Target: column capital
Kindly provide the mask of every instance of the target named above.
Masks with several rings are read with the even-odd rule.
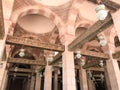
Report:
[[[66,33],[67,34],[62,35],[60,38],[61,41],[63,45],[66,45],[67,43],[67,45],[72,42],[75,38],[75,35]]]

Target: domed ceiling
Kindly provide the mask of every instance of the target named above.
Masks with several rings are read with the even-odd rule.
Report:
[[[35,14],[29,14],[31,15],[27,15],[19,19],[18,22],[19,26],[20,26],[25,30],[29,32],[36,33],[37,34],[41,34],[51,32],[55,26],[55,24],[49,19],[41,15]]]

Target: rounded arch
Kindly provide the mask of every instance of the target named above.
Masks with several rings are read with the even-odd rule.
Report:
[[[64,35],[65,29],[66,31],[65,26],[62,20],[53,12],[49,9],[41,5],[37,6],[39,5],[34,5],[36,6],[29,6],[21,8],[13,12],[12,17],[11,15],[11,20],[13,24],[13,29],[15,26],[15,25],[19,19],[20,18],[26,15],[31,14],[39,14],[44,16],[52,20],[57,27],[59,31],[59,35],[60,37],[63,33]],[[14,30],[10,31],[13,32],[14,32]]]

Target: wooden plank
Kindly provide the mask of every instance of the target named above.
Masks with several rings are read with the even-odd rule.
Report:
[[[5,34],[4,25],[3,12],[2,4],[2,0],[0,0],[0,39],[3,39]]]
[[[84,65],[83,67],[84,69],[92,67],[99,65],[99,61],[93,61],[95,62],[90,62]]]
[[[25,64],[34,65],[38,65],[45,66],[46,64],[46,63],[42,61],[44,60],[33,60],[27,59],[15,58],[8,58],[8,63],[14,63]]]
[[[111,10],[114,10],[115,11],[119,9],[120,7],[120,1],[114,0],[87,0],[90,1],[96,4],[102,3],[103,4],[108,8]]]
[[[105,59],[103,60],[108,60],[109,59],[109,55],[107,54],[98,52],[85,50],[80,50],[81,54],[87,56],[98,58]]]
[[[60,45],[56,44],[46,43],[35,40],[30,39],[26,38],[17,37],[13,36],[7,36],[6,44],[7,42],[7,44],[18,45],[22,45],[32,47],[39,48],[47,50],[51,50],[56,51],[63,52],[65,49],[64,45]]]
[[[33,69],[29,69],[21,68],[17,68],[17,71],[14,69],[16,68],[9,68],[8,71],[10,71],[20,72],[31,73],[35,73],[35,70]]]
[[[19,73],[8,73],[8,75],[10,75],[15,76],[13,75],[20,76],[29,76],[31,74]]]
[[[91,67],[86,69],[92,71],[97,71],[104,72],[104,66],[103,68],[99,67]]]
[[[58,53],[54,58],[52,62],[49,62],[49,65],[52,65],[59,62],[61,60],[58,60],[62,58],[62,54],[60,53]]]
[[[109,55],[107,54],[98,52],[85,50],[83,51],[84,50],[80,50],[81,54],[82,55],[91,57],[98,58],[105,60],[109,60]],[[59,54],[55,56],[53,61],[48,63],[50,64],[48,65],[54,65],[55,67],[54,63],[55,64],[61,61],[62,57],[62,54],[60,52]],[[76,53],[76,52],[75,51],[75,53]]]
[[[83,34],[79,36],[71,42],[68,46],[69,50],[72,51],[81,46],[85,43],[93,39],[96,35],[104,30],[108,27],[113,24],[113,22],[112,18],[110,14],[109,13],[105,20],[101,21],[98,21],[94,24]]]
[[[90,68],[86,68],[86,70],[95,71],[99,71],[104,72],[104,68],[96,67],[88,67]],[[80,67],[79,65],[75,65],[75,69],[78,69],[79,71]]]
[[[120,4],[112,1],[113,0],[101,0],[101,2],[105,5],[107,6],[105,7],[109,7],[108,8],[116,11],[117,10],[120,8]]]

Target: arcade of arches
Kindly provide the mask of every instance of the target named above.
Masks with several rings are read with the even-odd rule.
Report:
[[[120,24],[120,1],[118,0],[0,0],[0,90],[120,90]],[[107,17],[103,20],[97,20],[95,8],[100,4],[105,4],[105,9],[108,13]]]

